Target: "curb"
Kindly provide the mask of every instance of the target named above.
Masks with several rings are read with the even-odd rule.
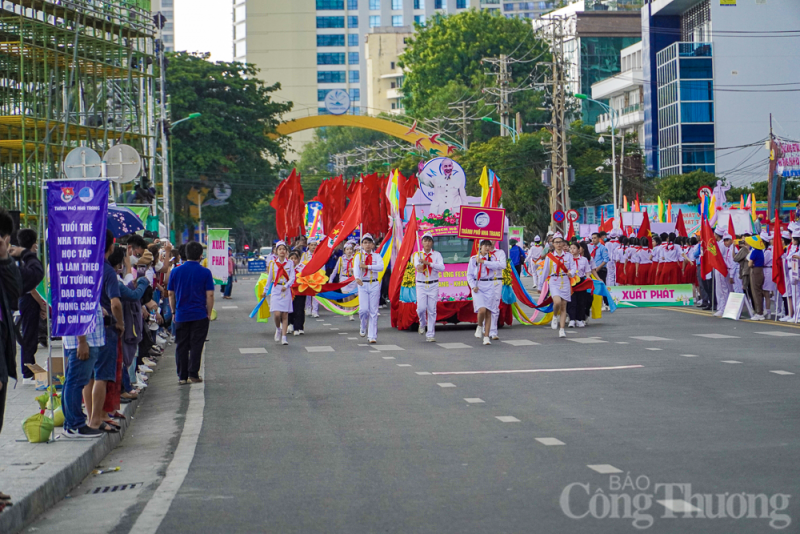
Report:
[[[146,394],[146,387],[140,394],[138,399],[121,406],[126,419],[119,422],[122,428],[118,434],[109,434],[97,440],[85,451],[57,473],[41,484],[32,492],[23,496],[12,496],[13,506],[0,513],[0,533],[16,534],[68,495],[71,490],[80,484],[111,451],[122,441],[139,404]],[[55,427],[54,433],[61,431],[61,427]]]

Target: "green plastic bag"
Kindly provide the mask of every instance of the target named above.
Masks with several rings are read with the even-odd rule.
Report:
[[[29,442],[36,443],[47,442],[49,439],[54,427],[54,421],[45,415],[45,410],[48,400],[49,395],[46,393],[36,398],[40,406],[40,412],[24,420],[22,426],[24,432]]]

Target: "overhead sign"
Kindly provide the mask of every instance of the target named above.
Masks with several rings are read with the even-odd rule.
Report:
[[[470,206],[463,206],[462,204],[460,214],[458,230],[458,237],[472,239],[489,239],[497,242],[503,238],[505,219],[505,210],[501,208],[493,208]]]
[[[324,100],[326,110],[333,115],[343,115],[350,109],[351,101],[349,94],[344,89],[336,89],[329,91]]]

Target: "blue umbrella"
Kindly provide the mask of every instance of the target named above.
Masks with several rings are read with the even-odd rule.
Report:
[[[111,230],[115,238],[117,238],[139,231],[144,230],[144,225],[142,221],[130,208],[114,206],[116,207],[108,206],[107,228]]]

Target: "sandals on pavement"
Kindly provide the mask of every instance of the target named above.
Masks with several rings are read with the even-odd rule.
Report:
[[[117,426],[108,422],[104,422],[97,428],[100,430],[107,433],[118,433],[120,427]]]

